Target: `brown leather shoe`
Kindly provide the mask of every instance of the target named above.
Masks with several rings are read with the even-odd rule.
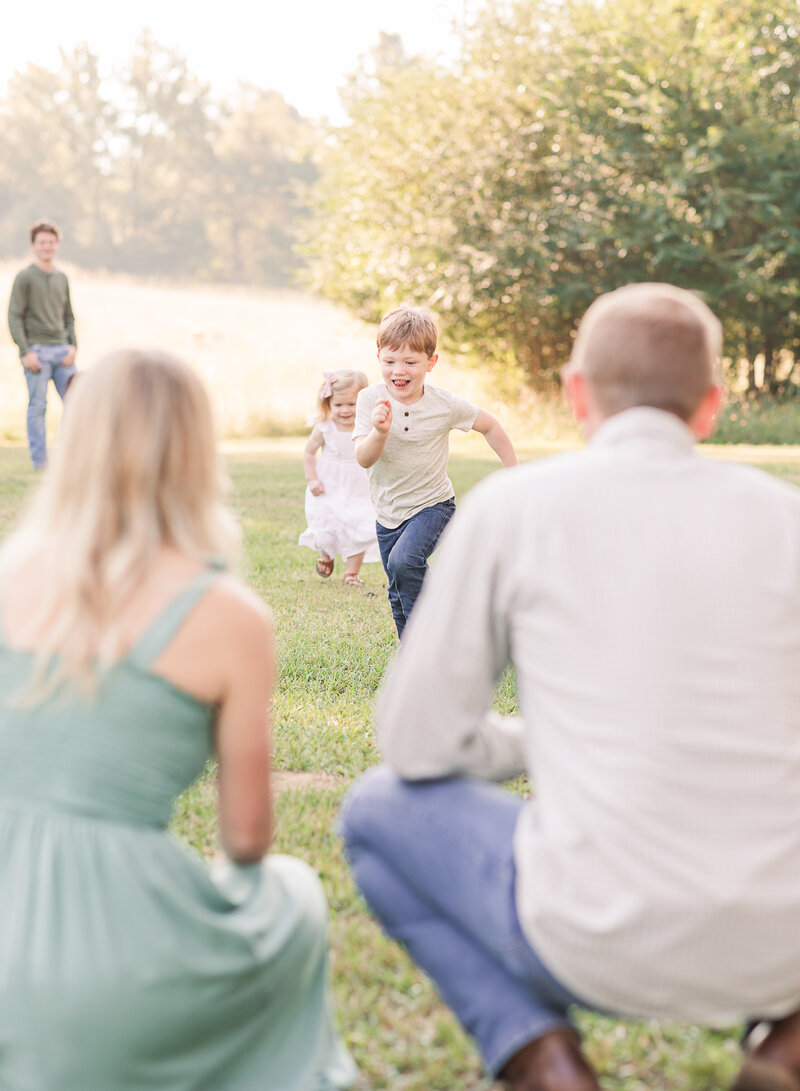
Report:
[[[600,1091],[600,1086],[592,1070],[581,1051],[578,1037],[572,1030],[558,1028],[528,1043],[507,1062],[500,1075],[512,1091]]]
[[[731,1091],[800,1091],[800,1082],[786,1069],[769,1061],[763,1061],[753,1057],[745,1061],[735,1081],[731,1086]]]
[[[746,1058],[730,1091],[800,1091],[800,1010],[772,1023],[765,1036],[752,1050]]]

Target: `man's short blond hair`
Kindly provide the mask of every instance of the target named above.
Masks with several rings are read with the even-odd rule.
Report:
[[[693,293],[667,284],[643,283],[626,286],[600,297],[589,308],[579,326],[569,367],[585,377],[601,412],[608,416],[636,406],[647,406],[669,411],[688,422],[715,380],[716,365],[721,353],[722,336],[720,323],[707,306]]]
[[[429,358],[435,354],[438,340],[438,330],[436,322],[431,312],[424,308],[402,305],[386,313],[380,321],[377,336],[377,346],[379,351],[383,348],[398,350],[407,345],[414,352],[422,352]]]

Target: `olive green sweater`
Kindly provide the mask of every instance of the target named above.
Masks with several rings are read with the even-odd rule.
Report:
[[[71,304],[67,275],[58,270],[47,273],[32,264],[17,275],[14,281],[9,303],[8,318],[10,332],[22,355],[28,352],[31,344],[76,344],[74,315]]]

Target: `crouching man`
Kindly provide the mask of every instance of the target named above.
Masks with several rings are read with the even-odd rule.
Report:
[[[472,491],[452,524],[378,701],[377,724],[385,764],[358,781],[344,809],[342,827],[356,881],[382,924],[426,971],[479,1046],[488,1069],[516,1091],[599,1091],[568,1014],[573,1006],[636,1017],[677,1018],[720,1027],[741,1020],[765,1024],[763,1036],[745,1055],[735,1091],[800,1091],[800,491],[756,470],[710,460],[694,452],[694,442],[710,435],[721,396],[713,375],[721,349],[720,323],[694,295],[666,285],[641,283],[596,300],[580,325],[564,383],[589,441],[586,449],[495,475]],[[502,719],[490,710],[494,688],[509,664],[518,680],[520,718]],[[525,801],[492,783],[526,772],[533,782],[533,798]]]

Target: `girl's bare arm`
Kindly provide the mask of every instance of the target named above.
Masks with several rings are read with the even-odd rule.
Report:
[[[310,436],[304,448],[303,463],[305,478],[313,494],[318,496],[324,492],[324,487],[317,477],[316,464],[316,452],[323,446],[323,437],[316,426]]]

